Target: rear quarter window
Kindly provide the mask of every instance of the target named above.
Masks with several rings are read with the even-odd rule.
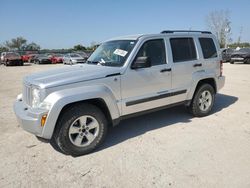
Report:
[[[201,46],[204,59],[214,58],[218,56],[217,53],[216,47],[212,38],[199,38],[199,41]]]

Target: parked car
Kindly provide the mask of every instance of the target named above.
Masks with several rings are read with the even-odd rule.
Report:
[[[40,54],[29,54],[28,57],[29,55],[28,62],[30,63],[34,63],[35,58]]]
[[[89,55],[86,53],[82,51],[80,52],[75,52],[78,54],[82,57],[83,57],[84,61],[86,62],[90,55]]]
[[[2,52],[0,58],[0,64],[2,64],[4,60],[4,58],[8,52]]]
[[[164,31],[160,34],[138,35],[115,38],[101,44],[89,58],[86,64],[65,67],[30,75],[24,78],[23,93],[18,96],[13,108],[19,123],[23,129],[44,139],[48,139],[52,145],[63,152],[74,156],[81,155],[91,152],[103,142],[109,126],[114,126],[124,119],[140,114],[178,105],[186,105],[193,116],[202,117],[211,113],[216,93],[224,86],[225,80],[222,71],[223,66],[218,43],[216,37],[209,32],[203,31]]]
[[[35,56],[33,62],[36,64],[51,64],[51,60],[47,55],[43,54],[37,54],[39,55]]]
[[[250,63],[250,48],[241,48],[241,49],[232,53],[231,56],[230,63],[233,64],[236,62]]]
[[[222,49],[222,58],[223,62],[230,62],[232,53],[234,52],[234,49],[230,48],[226,48],[228,49]]]
[[[23,66],[23,62],[20,55],[18,53],[14,52],[10,52],[6,53],[3,57],[3,59],[2,63],[7,66],[12,65]]]
[[[62,63],[63,63],[63,55],[61,54],[55,54],[55,55],[51,57],[51,61],[53,64]]]
[[[74,64],[81,63],[85,63],[86,61],[82,56],[76,53],[68,53],[70,54],[66,54],[63,58],[63,64]]]

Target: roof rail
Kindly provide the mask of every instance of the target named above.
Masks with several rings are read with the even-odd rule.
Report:
[[[165,34],[169,33],[184,32],[189,33],[193,32],[191,33],[196,32],[196,33],[199,32],[197,33],[208,34],[213,34],[209,31],[204,31],[190,30],[165,30],[160,33]]]

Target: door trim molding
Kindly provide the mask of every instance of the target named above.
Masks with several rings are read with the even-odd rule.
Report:
[[[162,94],[155,96],[144,98],[130,101],[126,102],[126,106],[130,106],[142,103],[151,101],[160,99],[174,96],[186,93],[188,91],[186,90],[181,90],[177,91],[168,93]]]

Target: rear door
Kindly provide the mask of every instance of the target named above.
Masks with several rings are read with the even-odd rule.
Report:
[[[172,62],[172,89],[176,92],[181,93],[178,95],[176,95],[172,97],[172,102],[174,103],[186,100],[187,94],[192,84],[192,76],[195,72],[200,71],[202,67],[202,64],[199,60],[198,53],[199,55],[197,46],[193,37],[170,37],[169,40],[170,48],[172,53],[171,54],[172,58],[170,58]]]

